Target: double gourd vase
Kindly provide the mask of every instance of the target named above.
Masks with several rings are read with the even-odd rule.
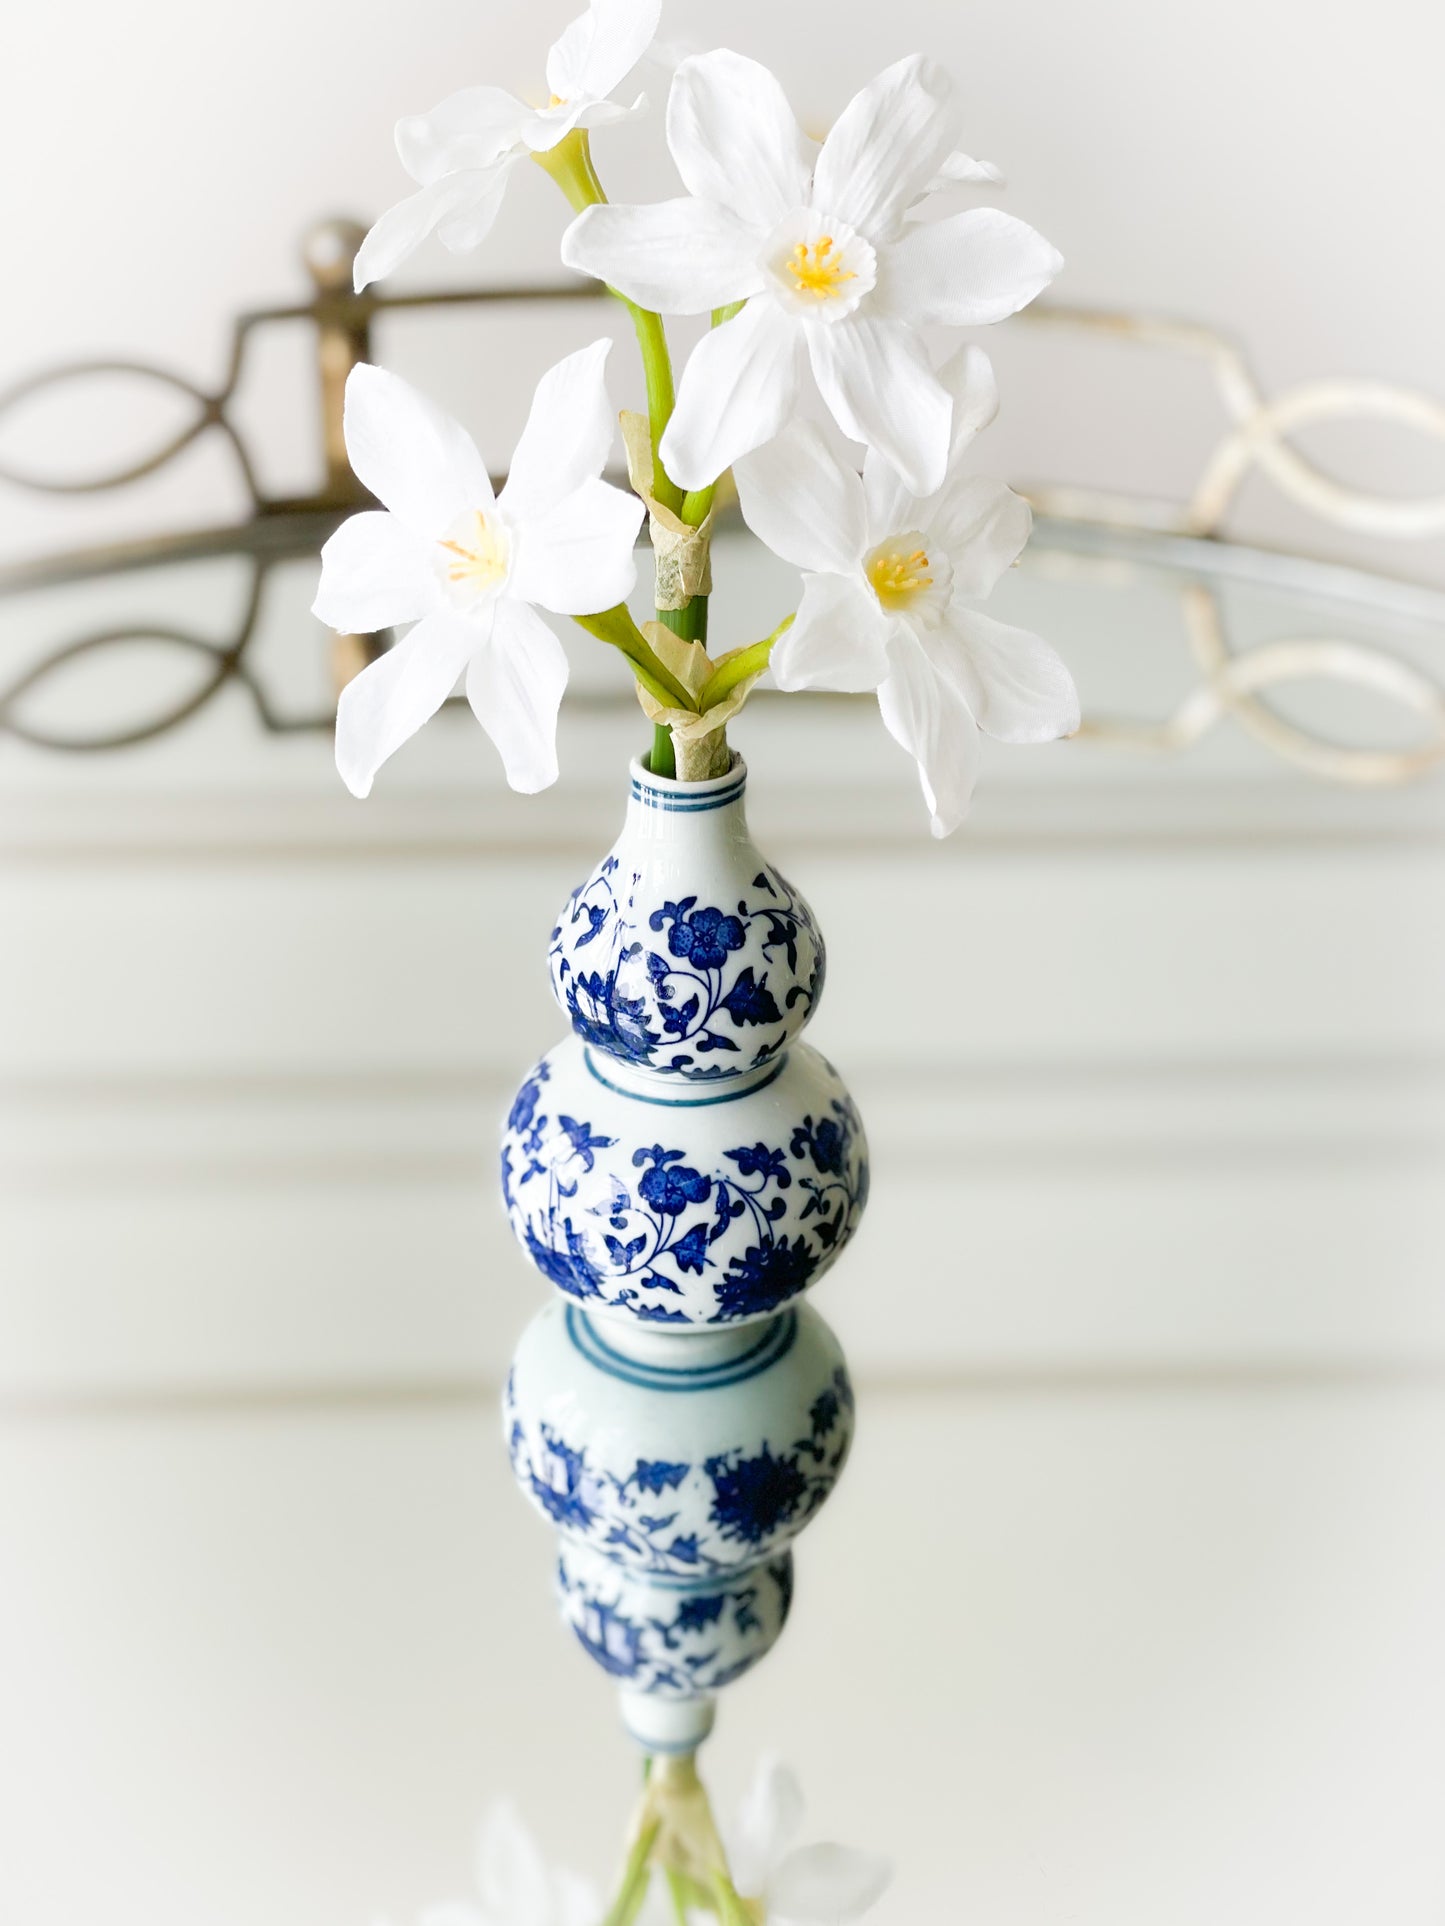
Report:
[[[793,1541],[834,1489],[852,1442],[853,1394],[839,1342],[805,1297],[854,1234],[868,1194],[867,1146],[857,1112],[836,1069],[801,1037],[824,988],[824,943],[808,904],[751,841],[745,814],[746,768],[735,754],[727,775],[696,783],[661,778],[634,761],[625,823],[616,844],[568,900],[550,940],[550,981],[572,1031],[526,1075],[504,1128],[501,1193],[517,1240],[556,1294],[521,1336],[505,1391],[505,1433],[517,1481],[559,1535],[558,1593],[562,1614],[589,1655],[618,1683],[625,1725],[648,1752],[692,1751],[711,1730],[717,1692],[767,1654],[784,1626],[793,1590]]]

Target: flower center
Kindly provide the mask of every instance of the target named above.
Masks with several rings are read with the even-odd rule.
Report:
[[[506,530],[495,517],[482,510],[476,510],[462,516],[439,542],[441,570],[454,600],[464,607],[474,603],[504,582],[510,565],[510,547]]]
[[[846,265],[831,235],[823,234],[812,242],[797,241],[785,263],[786,272],[791,275],[797,293],[819,300],[827,300],[835,296],[842,284],[857,279],[856,273]]]
[[[869,242],[847,224],[830,218],[820,211],[801,207],[784,217],[769,237],[761,260],[780,305],[803,320],[835,322],[853,313],[876,284],[876,255]]]
[[[927,572],[930,566],[928,555],[922,547],[915,548],[906,555],[897,549],[886,546],[873,554],[868,570],[871,583],[881,602],[888,607],[906,606],[919,591],[933,586],[933,576]]]
[[[950,602],[953,569],[947,555],[940,551],[930,552],[925,537],[914,529],[890,537],[871,550],[864,560],[864,573],[881,606],[891,614],[907,614],[927,626],[934,626]]]

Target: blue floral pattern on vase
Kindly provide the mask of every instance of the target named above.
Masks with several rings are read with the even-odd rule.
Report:
[[[773,1083],[723,1104],[694,1108],[654,1107],[600,1083],[571,1039],[545,1057],[523,1083],[508,1118],[501,1159],[502,1192],[515,1234],[543,1277],[590,1310],[608,1310],[667,1325],[731,1324],[769,1316],[803,1291],[830,1265],[858,1225],[868,1194],[868,1151],[857,1110],[827,1059],[803,1045],[794,1049]],[[668,1133],[651,1141],[635,1140],[643,1130]]]
[[[846,1368],[834,1363],[811,1397],[801,1422],[788,1427],[800,1434],[777,1446],[766,1438],[708,1451],[695,1460],[638,1456],[627,1467],[605,1463],[600,1450],[567,1432],[562,1422],[523,1411],[514,1370],[508,1382],[503,1413],[514,1474],[524,1492],[564,1538],[578,1542],[633,1572],[692,1580],[740,1571],[774,1555],[808,1523],[830,1494],[846,1460],[852,1439],[854,1399]]]
[[[790,1553],[697,1588],[669,1588],[624,1570],[609,1559],[566,1545],[558,1563],[558,1595],[563,1616],[587,1654],[622,1686],[638,1691],[679,1699],[717,1691],[747,1671],[772,1648],[786,1621],[793,1593],[792,1557]]]
[[[756,867],[734,897],[708,902],[694,893],[654,898],[648,871],[613,852],[571,896],[552,935],[549,962],[554,993],[582,1040],[613,1058],[685,1079],[718,1080],[758,1068],[773,1059],[807,1022],[823,986],[826,954],[810,909],[777,870],[752,853]]]

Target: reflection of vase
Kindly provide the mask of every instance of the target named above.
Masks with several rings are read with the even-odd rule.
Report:
[[[619,1681],[628,1727],[648,1749],[692,1748],[711,1726],[713,1693],[771,1649],[785,1618],[793,1581],[788,1544],[830,1492],[849,1449],[853,1399],[840,1349],[819,1315],[795,1302],[853,1235],[867,1197],[867,1149],[858,1115],[836,1070],[798,1038],[823,986],[824,946],[807,904],[752,845],[744,815],[745,766],[736,756],[728,775],[701,784],[659,779],[634,762],[628,815],[618,844],[569,900],[551,942],[551,981],[576,1034],[547,1054],[522,1083],[503,1133],[502,1190],[514,1231],[532,1261],[562,1295],[524,1334],[507,1388],[507,1432],[517,1479],[564,1539],[558,1586],[564,1615],[591,1656]]]

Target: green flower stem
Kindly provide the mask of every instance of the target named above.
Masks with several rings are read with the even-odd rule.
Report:
[[[703,686],[697,698],[698,712],[705,712],[723,699],[737,685],[767,667],[774,644],[793,622],[796,616],[789,614],[768,637],[734,654],[718,668]]]
[[[647,642],[625,605],[621,604],[607,611],[571,618],[585,631],[616,648],[628,658],[637,681],[659,702],[667,706],[695,710],[696,703],[683,684],[668,671]]]
[[[712,1909],[711,1895],[703,1888],[684,1874],[670,1867],[666,1871],[666,1878],[674,1914],[679,1926],[689,1926],[689,1910]]]
[[[651,1877],[650,1857],[660,1829],[660,1821],[654,1817],[642,1827],[630,1851],[617,1894],[601,1926],[632,1926],[645,1902]]]
[[[756,1926],[755,1916],[738,1895],[726,1873],[718,1872],[713,1876],[712,1891],[721,1926]]]
[[[706,644],[707,630],[708,600],[707,596],[696,596],[682,609],[656,610],[658,621],[685,640],[695,640]],[[652,773],[669,777],[676,776],[675,751],[670,732],[659,725],[654,731],[654,744],[649,764]],[[688,706],[696,706],[696,702],[690,699]]]
[[[612,287],[607,288],[629,312],[638,342],[646,387],[653,460],[653,492],[656,499],[675,513],[682,509],[683,493],[666,474],[660,455],[660,441],[675,404],[673,372],[663,322],[657,313],[640,307]],[[533,154],[533,158],[558,184],[571,205],[578,212],[589,206],[605,204],[607,198],[593,164],[587,130],[576,129],[547,151]]]
[[[695,596],[681,609],[656,610],[657,620],[684,640],[706,643],[708,628],[708,596]]]
[[[655,724],[653,734],[653,746],[648,759],[648,766],[651,773],[664,778],[676,778],[675,748],[670,730],[665,725]]]

